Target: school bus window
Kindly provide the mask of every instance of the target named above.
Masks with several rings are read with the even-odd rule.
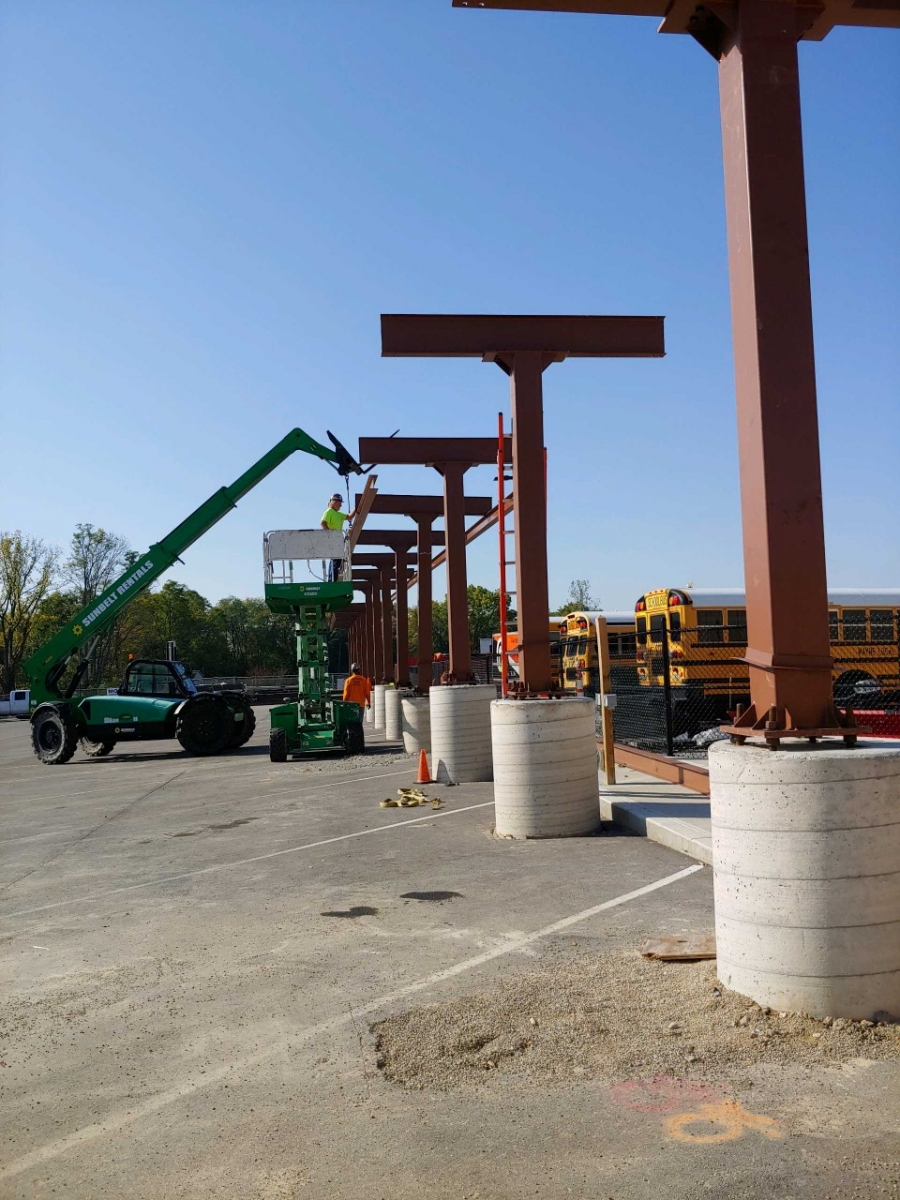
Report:
[[[637,640],[635,634],[622,634],[620,638],[620,644],[621,648],[620,653],[623,658],[634,658],[636,653],[636,646]]]
[[[647,641],[647,621],[645,616],[637,616],[636,621],[636,643],[642,646],[646,645]]]
[[[835,611],[829,611],[828,615],[830,643],[834,644],[840,641],[840,637],[839,614]]]
[[[872,642],[888,642],[893,641],[894,631],[894,623],[892,609],[870,609],[871,638]]]
[[[731,644],[747,645],[746,613],[746,609],[733,609],[727,611],[728,638]]]
[[[698,645],[718,645],[723,643],[724,637],[722,626],[723,622],[723,610],[709,610],[697,609]]]
[[[681,624],[681,613],[678,611],[671,611],[669,614],[669,628],[673,634],[680,636]]]
[[[650,641],[655,644],[660,644],[663,639],[663,631],[665,628],[665,617],[663,614],[651,615],[650,622]]]
[[[843,608],[843,629],[845,642],[866,642],[866,613],[864,609],[853,609]]]
[[[577,653],[579,657],[583,657],[587,654],[588,644],[588,639],[586,635],[578,639]]]

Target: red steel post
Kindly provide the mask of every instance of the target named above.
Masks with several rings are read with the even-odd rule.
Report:
[[[518,649],[520,678],[528,691],[542,693],[552,689],[550,645],[548,630],[549,598],[547,556],[547,516],[543,427],[542,372],[547,358],[537,353],[519,352],[509,358],[512,417],[513,483],[515,525]]]
[[[396,657],[394,667],[394,679],[397,686],[409,687],[409,628],[408,605],[408,553],[405,547],[396,546],[395,551],[396,565],[395,569],[396,583]]]
[[[380,579],[377,575],[371,586],[371,598],[372,616],[371,631],[373,651],[374,679],[375,683],[383,683],[385,678],[384,640],[382,634],[382,592]]]
[[[748,726],[765,720],[774,706],[775,728],[817,729],[838,724],[832,701],[832,669],[827,612],[827,591],[798,65],[796,6],[783,0],[741,0],[736,31],[718,61],[736,386],[751,697],[753,708],[740,723]]]
[[[418,649],[417,653],[418,669],[418,690],[427,693],[431,686],[432,678],[433,644],[432,621],[432,602],[433,598],[431,557],[433,516],[420,514],[416,519],[418,535],[416,568],[418,581],[417,585],[418,625]]]
[[[381,567],[380,576],[381,598],[382,640],[383,678],[387,683],[394,678],[393,627],[392,577],[393,573],[393,566]]]
[[[444,481],[445,537],[449,656],[449,673],[457,683],[470,682],[472,675],[468,612],[465,516],[463,478],[469,464],[449,462],[439,465]]]

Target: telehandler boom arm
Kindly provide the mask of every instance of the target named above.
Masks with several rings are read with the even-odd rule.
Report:
[[[296,427],[229,486],[220,488],[174,529],[135,561],[107,589],[80,612],[23,665],[30,682],[32,708],[43,702],[63,699],[73,694],[87,666],[87,654],[75,672],[63,695],[58,687],[69,661],[87,646],[116,616],[178,560],[180,555],[230,511],[240,499],[294,452],[302,451],[332,464],[340,475],[361,474],[363,470],[335,437],[328,431],[333,450],[321,444]]]

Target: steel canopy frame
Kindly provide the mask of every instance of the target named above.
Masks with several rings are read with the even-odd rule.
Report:
[[[443,510],[445,529],[449,659],[447,682],[467,682],[472,679],[471,653],[467,601],[466,545],[464,475],[471,466],[497,462],[497,443],[491,438],[359,438],[360,451],[365,461],[382,464],[432,466],[442,474],[444,482]],[[424,608],[420,589],[420,612]]]
[[[640,316],[429,315],[382,314],[382,354],[386,357],[474,357],[497,364],[511,379],[513,493],[515,516],[515,560],[517,564],[517,612],[521,694],[546,694],[552,690],[550,647],[547,635],[547,615],[550,610],[547,565],[547,522],[545,457],[544,450],[542,373],[550,364],[571,357],[662,357],[664,353],[664,318]],[[496,464],[499,458],[497,438],[482,439],[486,444],[484,460]],[[369,442],[360,439],[361,461],[396,461],[367,454]],[[448,539],[448,582],[451,549]]]
[[[408,557],[419,536],[416,530],[365,530],[360,533],[357,545],[388,545],[395,555],[396,649],[394,668],[394,679],[397,686],[409,686],[409,631],[408,590],[409,586]],[[444,545],[444,532],[430,531],[428,535],[431,545]]]
[[[659,32],[689,34],[718,61],[737,410],[751,705],[728,729],[738,742],[756,733],[774,750],[780,738],[840,735],[852,746],[859,731],[852,710],[841,712],[833,703],[825,559],[797,42],[821,39],[836,25],[900,28],[900,0],[818,0],[814,3],[785,0],[742,0],[704,5],[684,0],[453,0],[453,7],[662,16]]]
[[[409,587],[414,583],[418,586],[418,678],[417,687],[420,692],[427,692],[431,686],[433,651],[432,618],[432,571],[438,560],[431,560],[432,522],[444,513],[443,497],[430,495],[402,495],[379,493],[372,502],[371,511],[378,514],[405,515],[417,523],[417,570],[410,580]],[[490,511],[491,500],[487,497],[464,497],[464,508],[466,515],[483,516]],[[440,562],[445,561],[446,553],[437,556]],[[466,532],[466,541],[470,541],[470,531]],[[361,497],[358,493],[356,500],[358,506]]]

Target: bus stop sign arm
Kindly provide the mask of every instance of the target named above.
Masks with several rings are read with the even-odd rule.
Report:
[[[361,474],[362,470],[343,445],[329,432],[333,448],[325,447],[298,427],[291,431],[230,485],[219,489],[183,521],[145,553],[134,560],[110,586],[83,609],[25,663],[24,670],[30,681],[32,707],[44,702],[68,698],[74,691],[84,671],[77,669],[64,694],[60,689],[60,682],[70,660],[81,651],[85,651],[84,667],[94,638],[132,602],[178,560],[180,555],[236,506],[237,502],[293,453],[300,451],[330,463],[340,475]]]

